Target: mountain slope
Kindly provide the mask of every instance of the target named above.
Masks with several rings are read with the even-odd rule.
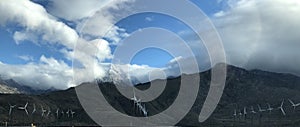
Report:
[[[300,107],[293,110],[293,109],[287,99],[291,99],[296,102],[300,102],[300,96],[298,95],[300,91],[299,82],[300,84],[300,78],[289,74],[284,74],[267,72],[258,70],[246,70],[232,66],[228,66],[227,80],[224,92],[220,102],[211,117],[203,123],[199,123],[198,119],[203,103],[206,98],[207,92],[209,89],[210,75],[210,71],[200,73],[200,78],[201,78],[198,96],[190,112],[176,125],[182,125],[197,126],[201,125],[206,126],[300,126]],[[33,122],[39,125],[96,125],[83,110],[77,98],[74,87],[69,90],[52,92],[38,95],[26,95],[22,94],[8,95],[0,95],[0,120],[9,121],[10,125],[27,125]],[[153,101],[145,103],[150,116],[159,113],[167,108],[172,104],[177,95],[180,85],[181,77],[170,79],[167,80],[167,85],[163,93],[158,98]],[[142,116],[141,113],[135,112],[133,102],[120,94],[112,83],[100,83],[99,86],[102,92],[106,97],[107,101],[117,110],[132,116]],[[9,107],[8,103],[20,106],[24,105],[27,102],[29,102],[28,111],[32,111],[33,104],[37,104],[37,110],[36,114],[27,116],[23,111],[15,110],[10,118],[8,115],[8,111]],[[70,118],[60,115],[58,119],[54,113],[57,108],[67,111],[69,108],[77,113],[74,118]],[[252,114],[249,112],[252,105],[257,113],[258,111],[257,104],[261,105],[262,108],[266,109],[267,107],[266,103],[269,103],[274,109],[271,113],[267,112]],[[247,108],[248,114],[246,118],[242,116],[235,118],[233,115],[233,110],[242,111],[245,106]],[[52,112],[48,117],[41,117],[41,106],[45,107],[46,109],[51,108]],[[283,106],[287,115],[283,116],[281,112],[277,109],[284,98],[285,100]],[[135,86],[140,89],[148,89],[151,83],[145,83]],[[83,87],[94,83],[84,83],[77,87]],[[184,75],[187,76],[194,76],[192,75]]]
[[[49,92],[55,91],[58,89],[52,88],[46,90],[42,90],[31,88],[31,87],[19,84],[19,83],[12,79],[2,79],[0,75],[0,93],[5,94],[22,94],[20,93],[25,94],[37,94]]]

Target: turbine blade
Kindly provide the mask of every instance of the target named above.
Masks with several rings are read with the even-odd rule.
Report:
[[[293,105],[295,105],[292,100],[288,99],[289,102]]]
[[[29,102],[27,102],[24,107],[25,109],[27,107],[28,103]]]
[[[284,103],[284,99],[281,104],[281,108],[282,107]]]
[[[28,112],[26,108],[25,107],[25,111],[28,116]]]
[[[9,114],[10,116],[12,109],[10,107]]]
[[[281,108],[281,110],[283,114],[283,115],[287,115],[286,114],[283,108]]]

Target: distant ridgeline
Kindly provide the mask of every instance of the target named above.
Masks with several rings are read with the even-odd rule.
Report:
[[[53,87],[49,89],[45,90],[43,90],[32,88],[28,86],[22,85],[15,81],[15,80],[4,77],[0,75],[0,94],[38,94],[54,91],[58,90],[54,88]]]

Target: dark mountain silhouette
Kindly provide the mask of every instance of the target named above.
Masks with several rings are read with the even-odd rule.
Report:
[[[183,126],[300,126],[300,106],[294,110],[287,98],[300,103],[300,96],[298,95],[300,91],[300,78],[290,74],[275,73],[258,70],[247,70],[228,65],[227,78],[226,84],[222,98],[216,109],[210,118],[203,123],[198,123],[198,117],[209,89],[210,77],[210,70],[198,74],[188,75],[181,75],[186,76],[200,75],[200,84],[198,96],[192,108],[186,116],[176,125]],[[31,123],[48,126],[57,125],[79,125],[98,125],[92,121],[81,106],[76,95],[75,88],[70,88],[69,90],[57,91],[35,95],[17,94],[4,94],[0,95],[0,119],[3,124],[7,120],[9,125],[28,125]],[[168,79],[166,87],[163,93],[156,100],[145,103],[150,116],[158,113],[164,110],[173,103],[178,93],[180,86],[180,81],[182,77],[175,77],[177,78]],[[133,102],[120,94],[116,89],[113,83],[105,82],[99,82],[99,87],[109,103],[117,110],[132,116],[141,116],[143,115],[134,111],[133,107]],[[9,104],[16,104],[21,107],[27,103],[25,102],[29,102],[28,111],[31,112],[33,108],[33,104],[35,104],[37,108],[36,114],[27,116],[23,110],[13,110],[12,115],[8,117],[9,108]],[[69,109],[76,112],[73,118],[62,116],[61,113],[57,119],[55,112],[58,108],[66,112]],[[269,112],[258,113],[258,103],[263,109],[267,109],[267,102],[275,109]],[[41,117],[41,106],[48,110],[50,107],[52,113],[47,117]],[[245,106],[247,110],[246,118],[244,115],[235,117],[233,115],[235,110],[239,113]],[[136,85],[137,89],[147,89],[152,84],[148,83]],[[285,117],[278,108],[284,99],[284,103],[283,107],[286,113]],[[252,105],[257,114],[250,114],[250,108]],[[92,83],[83,83],[77,87],[85,87],[85,85],[94,84]]]

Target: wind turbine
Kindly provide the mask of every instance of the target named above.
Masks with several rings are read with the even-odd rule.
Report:
[[[242,113],[240,109],[239,111],[239,115],[242,116]]]
[[[288,99],[290,103],[291,103],[293,108],[294,108],[295,111],[296,107],[300,106],[300,103],[295,104],[292,100]]]
[[[71,110],[70,112],[71,114],[72,119],[73,117],[75,113],[75,112]]]
[[[130,99],[134,101],[134,104],[140,102],[142,100],[138,99],[137,98],[135,94],[135,91],[133,89],[134,94],[133,98]]]
[[[247,109],[248,108],[244,107],[243,114],[246,115],[247,115]]]
[[[269,103],[267,103],[268,107],[267,110],[271,113],[274,108],[271,107]]]
[[[27,106],[28,104],[28,102],[23,106],[25,107],[18,107],[19,110],[24,110],[28,116]]]
[[[138,101],[137,105],[139,109],[140,112],[143,113],[143,114],[146,118],[148,113],[146,110],[145,104],[143,105],[139,102]]]
[[[254,113],[258,113],[254,111],[254,107],[252,105],[251,108],[251,113],[256,114]]]
[[[16,106],[17,105],[11,105],[9,102],[9,117],[11,115],[12,111]]]
[[[33,104],[33,109],[31,114],[33,115],[36,111],[36,106],[37,105]]]
[[[62,109],[61,113],[63,117],[64,115],[64,111]]]
[[[263,112],[267,110],[261,108],[259,104],[256,106],[258,106],[259,112]]]
[[[47,110],[44,109],[42,105],[41,107],[42,112],[41,116],[43,117],[47,111]]]
[[[58,119],[59,112],[59,108],[57,108],[56,112],[55,112]]]
[[[70,109],[68,109],[66,113],[68,118],[69,118],[70,113],[69,115],[69,113]]]
[[[134,106],[135,106],[139,108],[139,104],[141,100],[139,98],[138,100],[135,94],[134,88],[133,87],[133,92],[134,94],[132,98],[130,99],[134,101],[133,102]]]
[[[237,115],[236,109],[234,109],[234,113],[233,116],[236,117]]]
[[[47,117],[50,115],[51,111],[50,106],[47,114]]]
[[[277,108],[280,109],[283,115],[285,116],[286,114],[283,108],[284,101],[284,99],[281,103],[280,107]]]
[[[145,117],[149,116],[148,115],[148,111],[146,109],[145,103],[142,107],[142,109],[141,109]]]

